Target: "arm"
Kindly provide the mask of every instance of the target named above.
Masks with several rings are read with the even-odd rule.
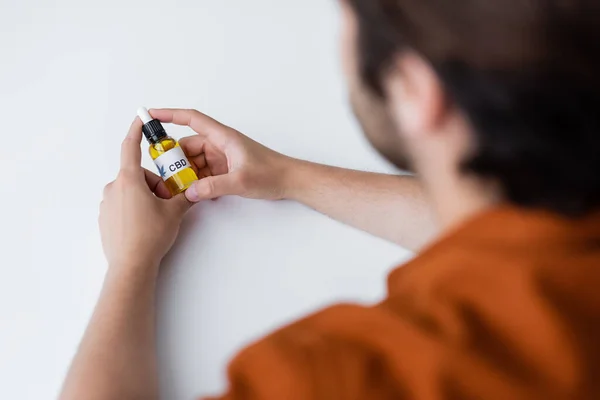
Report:
[[[357,171],[333,167],[302,161],[295,160],[291,162],[285,192],[285,197],[302,203],[334,219],[400,245],[411,250],[419,250],[436,234],[436,228],[432,216],[433,212],[425,198],[421,184],[413,177],[381,174]]]
[[[150,111],[153,117],[164,122],[190,126],[198,135],[182,139],[180,143],[188,156],[198,168],[199,176],[206,177],[195,184],[185,193],[189,200],[195,202],[227,195],[238,195],[249,198],[274,200],[287,199],[298,201],[337,220],[413,250],[417,250],[431,239],[436,231],[431,209],[428,205],[423,191],[418,181],[412,177],[387,175],[355,171],[321,165],[290,158],[265,147],[233,129],[222,124],[195,110],[160,109]]]
[[[96,308],[63,386],[60,400],[79,400],[154,399],[158,398],[157,364],[155,345],[155,288],[160,262],[175,241],[181,221],[190,204],[183,195],[172,199],[161,178],[141,168],[141,122],[137,118],[123,144],[121,170],[117,179],[106,187],[100,209],[99,221],[103,247],[109,266],[103,289]]]
[[[157,265],[112,265],[109,269],[101,295],[80,347],[75,357],[64,385],[61,400],[90,399],[98,400],[121,399],[158,399],[157,372],[157,364],[155,352],[154,319],[155,288]]]

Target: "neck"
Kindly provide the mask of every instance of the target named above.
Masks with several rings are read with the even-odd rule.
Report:
[[[442,231],[446,231],[462,223],[477,214],[492,208],[501,201],[500,192],[496,185],[458,172],[456,168],[449,167],[431,171],[422,171],[421,175],[425,184],[426,189],[435,208]]]

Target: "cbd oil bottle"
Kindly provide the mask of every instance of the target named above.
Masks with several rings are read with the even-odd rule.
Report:
[[[176,140],[168,136],[160,121],[153,119],[145,108],[139,108],[138,114],[144,124],[142,129],[144,134],[150,145],[149,152],[158,170],[158,174],[162,177],[167,187],[173,196],[180,194],[190,187],[192,183],[198,179],[196,174],[192,168],[190,163],[179,144]]]

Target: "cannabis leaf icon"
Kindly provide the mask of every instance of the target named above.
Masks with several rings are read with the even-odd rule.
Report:
[[[157,167],[158,169],[158,171],[162,178],[165,178],[166,174],[165,167],[163,166]]]

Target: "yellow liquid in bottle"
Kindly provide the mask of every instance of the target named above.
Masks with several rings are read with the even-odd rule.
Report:
[[[192,168],[188,167],[176,173],[165,181],[166,186],[173,196],[175,196],[183,192],[190,187],[192,183],[199,179]],[[149,150],[151,158],[154,160],[171,149],[180,147],[179,143],[174,139],[170,137],[166,137],[158,142],[150,146]]]

